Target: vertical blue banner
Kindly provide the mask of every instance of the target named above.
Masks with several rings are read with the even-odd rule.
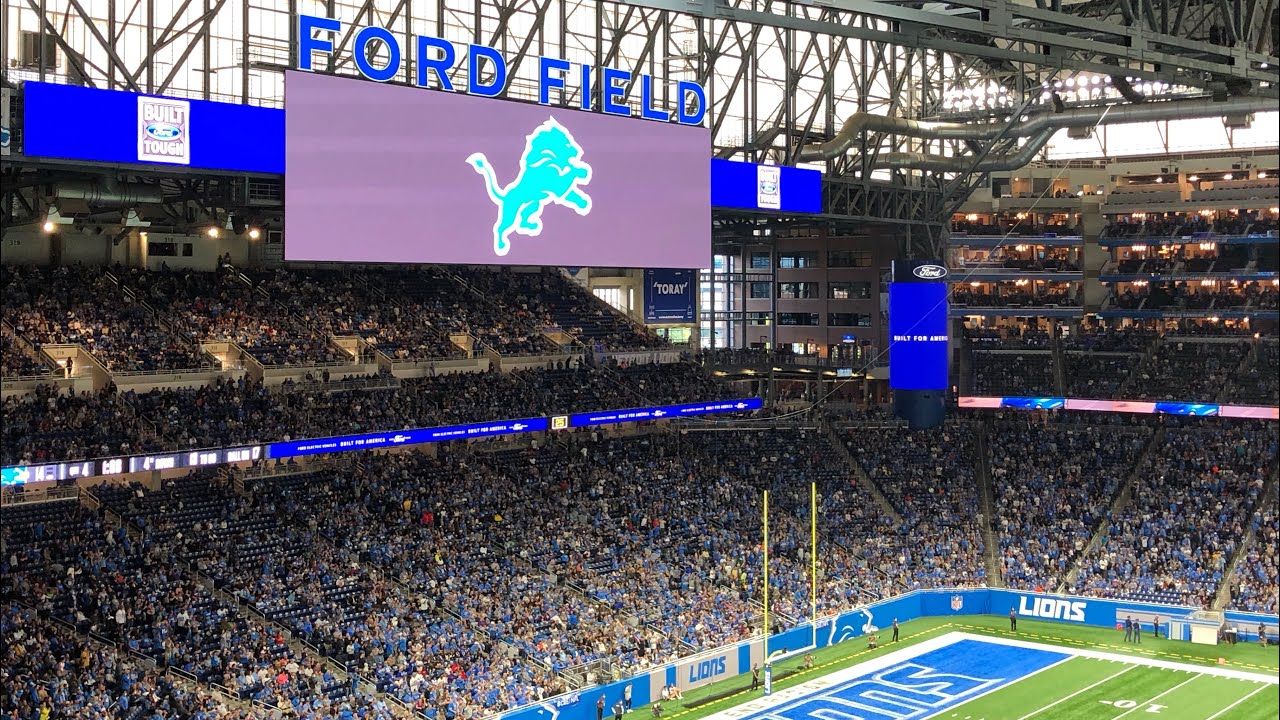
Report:
[[[890,387],[896,390],[944,390],[948,387],[947,284],[939,282],[915,283],[893,282],[889,286],[889,323],[891,345],[889,349]]]
[[[692,323],[695,319],[695,297],[698,271],[685,269],[645,269],[644,274],[644,322],[649,323]]]
[[[891,281],[889,285],[889,319],[890,345],[889,349],[890,387],[895,390],[945,391],[948,387],[948,269],[938,261],[895,260],[891,266]]]

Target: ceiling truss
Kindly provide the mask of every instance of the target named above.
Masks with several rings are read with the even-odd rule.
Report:
[[[1255,93],[1274,94],[1280,70],[1274,60],[1276,0],[1086,0],[961,0],[957,2],[826,0],[798,4],[765,0],[640,0],[630,5],[588,0],[15,0],[2,0],[5,30],[0,33],[5,83],[42,79],[124,90],[277,106],[283,103],[283,70],[293,65],[292,30],[297,13],[333,16],[345,22],[327,69],[336,74],[355,75],[350,51],[355,26],[377,24],[405,39],[422,33],[499,48],[509,60],[510,95],[528,100],[536,91],[537,56],[559,56],[572,62],[618,67],[662,80],[659,101],[666,103],[676,80],[697,80],[707,89],[716,156],[759,162],[792,163],[796,147],[828,139],[852,111],[924,118],[938,115],[945,91],[960,84],[994,79],[1023,102],[1040,92],[1043,83],[1076,71],[1127,74],[1209,89],[1226,81]],[[981,156],[1010,147],[1008,139],[990,145],[867,134],[853,153],[826,162],[828,218],[912,227],[911,243],[916,254],[937,254],[946,211],[971,193],[982,177],[883,167],[878,158],[889,152],[921,152]],[[24,173],[46,179],[66,169],[33,166],[5,172],[5,220],[41,213],[40,200]],[[194,183],[223,188],[249,186],[247,181],[212,177],[166,181],[166,196],[181,206],[193,201]],[[217,201],[244,202],[243,194],[220,189]],[[558,102],[576,105],[578,89],[569,87]],[[403,82],[412,81],[417,67],[405,61]],[[628,100],[639,103],[637,82]]]

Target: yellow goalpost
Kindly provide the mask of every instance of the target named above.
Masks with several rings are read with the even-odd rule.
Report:
[[[796,654],[817,647],[817,596],[818,592],[817,577],[817,497],[816,482],[811,482],[810,520],[811,541],[810,564],[810,610],[811,642],[807,647],[801,648],[787,654]],[[770,611],[769,592],[770,549],[769,540],[769,490],[763,491],[762,516],[763,554],[763,654],[766,666],[772,659],[769,649],[771,629],[769,619]]]

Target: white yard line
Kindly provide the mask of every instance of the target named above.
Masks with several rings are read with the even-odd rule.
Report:
[[[1048,705],[1042,707],[1029,714],[1023,716],[1017,720],[1026,720],[1035,716],[1059,704],[1090,690],[1132,670],[1136,668],[1136,665],[1129,665],[1123,669],[1099,681],[1066,696]]]
[[[1179,684],[1160,693],[1156,696],[1145,702],[1137,705],[1118,716],[1112,720],[1117,720],[1150,705],[1155,701],[1168,694],[1203,676],[1202,674],[1197,674]]]
[[[1247,700],[1251,697],[1268,688],[1266,685],[1262,685],[1250,693],[1224,708],[1213,715],[1209,716],[1206,720],[1213,720],[1221,716],[1228,711]]]

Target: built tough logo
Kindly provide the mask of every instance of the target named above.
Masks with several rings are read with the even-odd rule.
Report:
[[[187,101],[143,96],[138,96],[138,161],[188,165],[191,161],[190,130],[190,105]]]
[[[584,151],[568,130],[553,118],[549,118],[528,135],[515,179],[505,187],[499,187],[493,168],[484,153],[473,153],[466,159],[484,179],[490,199],[498,208],[497,219],[493,227],[494,253],[499,256],[506,256],[511,248],[510,235],[517,234],[532,237],[540,236],[543,228],[542,213],[547,204],[556,204],[567,207],[583,217],[591,213],[592,199],[579,188],[588,184],[592,176],[592,167],[582,160]]]
[[[781,169],[776,166],[759,165],[757,169],[757,204],[760,208],[769,209],[781,209]]]

